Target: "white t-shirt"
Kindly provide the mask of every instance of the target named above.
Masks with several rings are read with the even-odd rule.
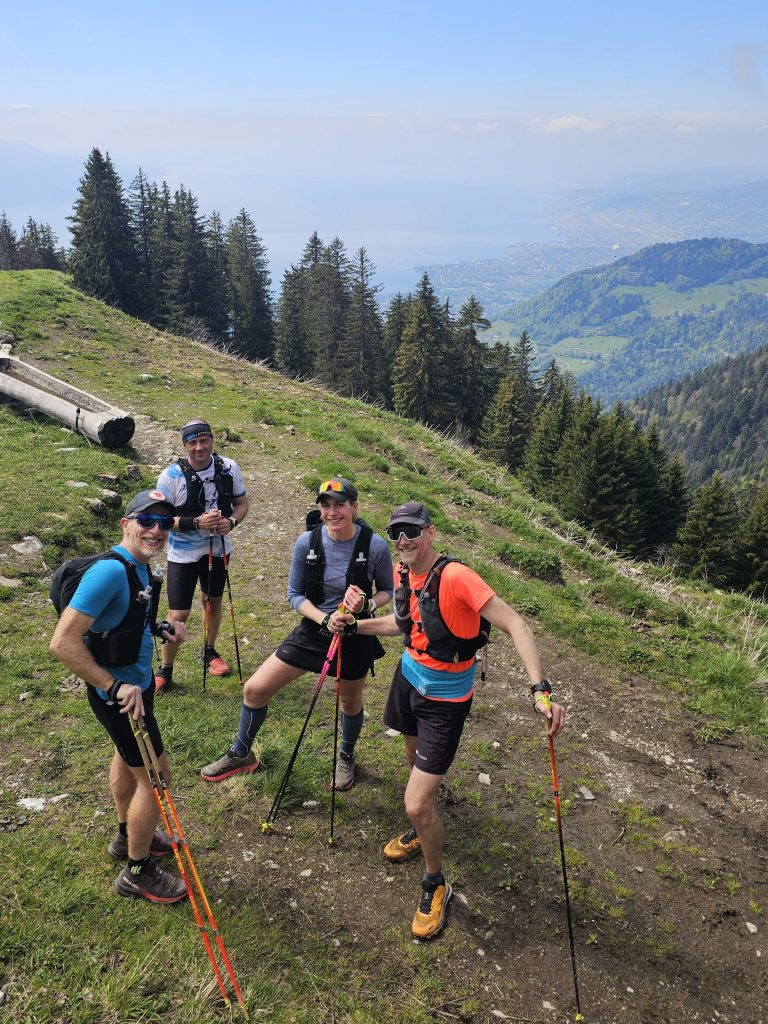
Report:
[[[206,530],[192,530],[190,531],[171,531],[168,544],[168,561],[187,563],[194,562],[208,554],[210,535]],[[174,462],[161,473],[157,482],[157,487],[176,507],[183,507],[187,500],[187,486],[183,472],[178,462]],[[218,508],[218,499],[214,479],[214,460],[212,455],[209,467],[195,472],[204,485],[204,498],[205,508],[193,513],[198,514]],[[246,491],[241,471],[235,461],[222,456],[223,471],[229,473],[233,480],[233,498],[244,496]],[[228,537],[216,535],[214,541],[213,556],[220,556],[222,552],[221,543],[225,544],[226,553],[229,554],[231,547]]]

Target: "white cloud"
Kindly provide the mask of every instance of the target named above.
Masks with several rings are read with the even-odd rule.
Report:
[[[551,119],[545,122],[538,122],[546,133],[554,133],[575,131],[593,133],[602,132],[606,130],[608,126],[606,122],[577,115],[567,115]]]

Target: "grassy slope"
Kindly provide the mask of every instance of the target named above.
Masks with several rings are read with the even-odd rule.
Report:
[[[287,534],[274,544],[242,541],[238,613],[253,646],[249,668],[291,621],[281,597],[289,545],[318,481],[334,471],[352,477],[362,492],[366,517],[380,530],[392,505],[411,496],[428,502],[447,547],[471,561],[500,593],[534,621],[538,632],[579,650],[609,674],[638,673],[673,690],[689,709],[701,711],[700,733],[713,737],[746,730],[759,745],[768,737],[768,716],[758,680],[764,665],[767,611],[738,597],[675,583],[661,571],[619,562],[549,508],[536,502],[508,475],[420,426],[152,330],[73,291],[59,274],[0,273],[0,326],[20,338],[15,353],[72,382],[173,429],[200,408],[242,438],[228,449],[240,461],[257,452],[256,478],[296,481],[283,503],[293,513]],[[210,975],[193,928],[177,926],[177,914],[110,898],[110,867],[93,861],[111,811],[102,773],[93,771],[104,745],[82,697],[46,652],[52,621],[43,566],[16,557],[8,546],[29,533],[42,538],[46,567],[77,551],[101,548],[114,537],[112,522],[100,524],[83,507],[83,493],[96,495],[98,474],[116,474],[123,495],[138,487],[123,476],[135,452],[105,453],[52,425],[0,407],[4,454],[0,467],[0,486],[6,499],[0,525],[1,574],[22,581],[21,588],[1,587],[0,727],[9,740],[0,765],[0,816],[20,829],[2,834],[7,892],[0,946],[20,1021],[214,1020],[218,1015],[199,1001]],[[298,935],[270,919],[256,921],[247,906],[225,900],[224,937],[248,935],[247,945],[235,942],[251,1005],[272,1021],[319,1020],[320,992],[335,991],[335,1020],[428,1021],[428,1012],[392,1003],[386,964],[376,963],[377,984],[358,990],[345,950],[329,956],[327,938],[310,933],[300,941],[303,970],[294,970]],[[245,803],[240,785],[214,801],[193,782],[197,767],[216,754],[232,728],[239,686],[230,680],[205,698],[194,689],[162,721],[195,844],[203,857],[224,825],[264,812],[304,712],[305,692],[285,693],[265,733],[265,749],[276,769],[258,779],[259,809]],[[323,773],[328,730],[314,731],[291,793],[297,801],[315,792]],[[436,951],[403,944],[401,953],[416,975],[412,990],[427,1008],[437,1001],[433,988]],[[67,791],[70,799],[23,824],[17,796]],[[259,487],[247,531],[271,516],[278,497]],[[394,816],[400,795],[365,796],[371,816]],[[386,752],[370,752],[382,776],[399,763]],[[66,485],[71,479],[89,482],[87,492]],[[366,953],[348,952],[364,972]],[[164,964],[160,979],[152,965],[158,956]],[[144,467],[144,483],[154,480],[154,472]],[[485,851],[475,851],[478,872]]]

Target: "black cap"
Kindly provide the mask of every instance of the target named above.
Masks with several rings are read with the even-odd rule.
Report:
[[[429,513],[425,506],[418,502],[414,501],[408,501],[395,508],[390,518],[387,528],[395,525],[404,523],[425,526],[431,525],[431,518]]]
[[[358,492],[356,487],[350,481],[343,478],[331,478],[321,483],[316,498],[317,503],[323,498],[330,498],[338,502],[354,502],[358,500]]]
[[[211,426],[207,422],[200,419],[194,419],[183,426],[181,430],[182,441],[186,444],[190,440],[201,434],[213,436],[213,431]]]
[[[143,512],[149,508],[158,505],[164,505],[169,515],[176,516],[176,508],[168,499],[164,493],[155,489],[151,490],[145,490],[136,495],[128,504],[125,510],[124,516],[127,517],[131,515]]]

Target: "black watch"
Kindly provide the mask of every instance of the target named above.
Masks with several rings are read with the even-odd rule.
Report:
[[[531,686],[530,689],[531,694],[534,695],[537,693],[545,693],[549,696],[552,691],[552,686],[548,679],[544,678],[538,683]]]

